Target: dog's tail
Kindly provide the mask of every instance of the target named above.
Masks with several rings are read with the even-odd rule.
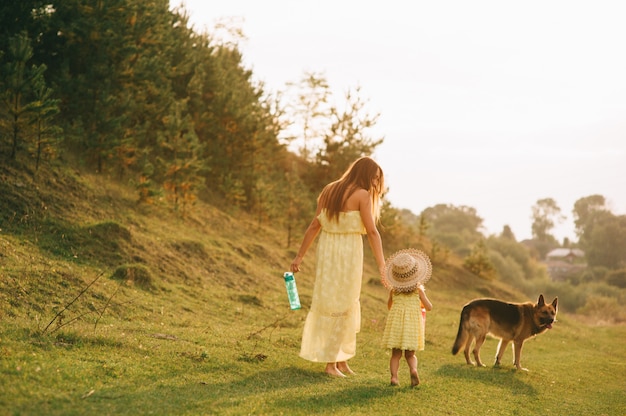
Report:
[[[459,326],[455,342],[452,348],[452,354],[456,355],[461,348],[466,344],[469,334],[465,327],[465,323],[469,318],[469,305],[466,305],[463,309],[461,313],[460,319]]]

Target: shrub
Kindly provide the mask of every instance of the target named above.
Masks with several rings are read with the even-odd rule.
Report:
[[[614,323],[619,323],[626,322],[626,307],[619,305],[618,300],[612,297],[593,295],[589,296],[585,305],[577,310],[577,313],[597,320],[601,322]]]
[[[621,270],[616,270],[609,273],[608,274],[606,280],[608,284],[621,288],[626,288],[626,269],[619,269]]]
[[[139,264],[131,264],[129,265],[122,265],[117,268],[111,277],[113,279],[126,281],[127,283],[131,283],[145,290],[152,290],[154,287],[151,274],[149,270],[146,266]]]

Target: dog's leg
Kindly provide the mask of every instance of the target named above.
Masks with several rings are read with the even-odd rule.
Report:
[[[517,370],[525,371],[529,371],[525,368],[522,368],[520,364],[521,354],[522,349],[524,341],[524,339],[520,339],[522,340],[515,340],[514,343],[514,364]]]
[[[471,346],[475,338],[472,334],[471,334],[467,336],[466,342],[464,350],[464,354],[466,361],[467,365],[475,365],[475,363],[471,360],[469,351],[470,351]]]
[[[476,342],[473,350],[473,354],[476,361],[476,365],[481,367],[485,367],[480,358],[480,349],[486,338],[486,334],[481,334],[476,338]]]
[[[495,362],[494,367],[500,367],[502,357],[509,343],[509,340],[502,339],[501,338],[498,346],[496,358]]]

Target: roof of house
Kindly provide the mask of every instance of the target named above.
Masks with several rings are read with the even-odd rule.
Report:
[[[549,253],[547,253],[546,257],[551,258],[563,258],[571,256],[580,257],[584,257],[585,253],[582,250],[574,248],[559,248],[551,250]]]

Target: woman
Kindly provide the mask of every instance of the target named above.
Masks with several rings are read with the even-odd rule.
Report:
[[[300,248],[290,267],[292,272],[299,272],[303,258],[312,243],[321,231],[317,249],[316,275],[311,306],[304,325],[300,357],[315,362],[326,362],[325,373],[343,378],[346,374],[354,374],[346,362],[356,354],[356,334],[360,329],[360,296],[363,267],[363,245],[362,234],[366,234],[382,276],[385,263],[381,238],[376,226],[380,212],[380,201],[384,191],[384,179],[382,170],[377,163],[368,157],[362,157],[354,162],[340,179],[325,186],[318,198],[316,214],[306,231]]]

